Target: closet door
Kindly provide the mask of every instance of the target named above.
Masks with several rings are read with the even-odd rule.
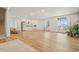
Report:
[[[5,15],[6,9],[5,8],[1,8],[0,6],[0,34],[5,34]]]

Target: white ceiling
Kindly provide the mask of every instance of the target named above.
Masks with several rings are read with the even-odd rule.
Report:
[[[79,8],[77,7],[10,7],[9,10],[10,13],[15,16],[25,16],[26,18],[35,19],[45,19],[52,16],[57,16],[62,15],[75,13],[79,12]]]

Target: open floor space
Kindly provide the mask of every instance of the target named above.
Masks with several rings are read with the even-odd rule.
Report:
[[[5,52],[3,51],[8,52],[78,52],[79,50],[79,7],[0,7],[0,52]]]
[[[44,51],[42,52],[47,51],[49,52],[50,51],[54,52],[53,51],[55,52],[58,51],[63,51],[61,52],[65,51],[69,51],[74,52],[75,51],[79,51],[79,43],[78,45],[79,41],[79,38],[73,38],[66,35],[68,34],[62,33],[58,33],[46,31],[38,30],[33,30],[31,31],[25,31],[21,33],[17,34],[15,34],[11,35],[11,38],[14,39],[16,38],[20,40],[34,48],[38,50],[39,51]]]

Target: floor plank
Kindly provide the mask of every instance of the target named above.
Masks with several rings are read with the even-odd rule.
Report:
[[[38,30],[33,30],[31,31],[25,31],[18,34],[11,35],[12,40],[13,39],[16,39],[17,38],[21,40],[27,44],[28,44],[38,50],[42,52],[43,51],[51,52],[52,50],[52,52],[59,51],[63,51],[61,52],[66,51],[74,51],[72,52],[77,51],[79,51],[79,39],[78,41],[79,38],[75,39],[77,38],[72,38],[67,36],[66,34],[62,33],[58,33],[46,31]]]

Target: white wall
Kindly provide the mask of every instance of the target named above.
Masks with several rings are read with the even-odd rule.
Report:
[[[5,21],[6,19],[5,24],[5,26],[6,30],[5,28],[6,32],[6,36],[9,37],[10,37],[10,28],[17,28],[17,22],[15,18],[11,15],[8,8],[7,7],[6,14]]]
[[[21,30],[21,21],[19,19],[12,16],[11,17],[10,24],[10,28],[16,28],[17,30]]]
[[[73,15],[68,15],[70,16],[71,24],[72,25],[77,24],[79,21],[79,14],[71,14]]]
[[[43,20],[39,21],[38,19],[37,24],[37,29],[45,30],[44,29],[46,28],[47,20]]]
[[[52,31],[57,31],[57,20],[54,16],[52,19],[49,19],[50,23],[49,30]]]
[[[8,38],[10,35],[10,28],[13,28],[11,27],[16,28],[18,29],[16,30],[21,30],[21,22],[24,18],[19,19],[21,18],[18,19],[17,16],[13,15],[11,15],[9,9],[7,9],[6,16],[6,34]],[[35,19],[36,20],[31,19],[32,21],[36,21],[34,22],[33,23],[37,25],[36,29],[45,29],[47,24],[48,19],[50,24],[49,30],[52,31],[56,31],[54,32],[58,31],[57,24],[57,18],[62,16],[54,16],[56,17],[52,17],[45,20]],[[69,16],[71,21],[71,25],[76,24],[74,23],[79,23],[79,14],[75,13],[77,14],[65,15],[63,16]],[[26,17],[25,20],[28,20]]]
[[[21,21],[24,20],[24,18],[19,18],[18,20],[17,16],[12,16],[11,14],[10,17],[9,16],[7,22],[8,24],[7,25],[8,26],[8,31],[10,28],[16,28],[16,29],[21,31]],[[29,31],[30,29],[40,29],[40,30],[44,30],[46,28],[47,20],[40,20],[40,19],[38,20],[38,19],[36,19],[34,20],[34,19],[29,19],[29,21],[33,24],[35,24],[36,25],[36,27],[31,27],[32,28],[26,27],[26,30],[28,29]],[[28,19],[25,19],[26,25],[27,25]],[[9,22],[9,23],[8,23]]]
[[[29,24],[28,25],[29,25],[33,24],[31,25],[36,25],[36,27],[30,27],[26,27],[27,30],[29,28],[29,30],[32,29],[37,29],[44,30],[46,26],[46,20],[30,20],[31,24]],[[26,26],[27,24],[26,22]],[[28,22],[28,19],[27,20]]]
[[[62,16],[55,16],[50,18],[49,17],[50,25],[49,30],[51,31],[58,32],[57,22],[57,18]],[[72,25],[79,23],[79,13],[75,13],[75,14],[66,15],[62,15],[65,16],[69,17],[71,24]]]

